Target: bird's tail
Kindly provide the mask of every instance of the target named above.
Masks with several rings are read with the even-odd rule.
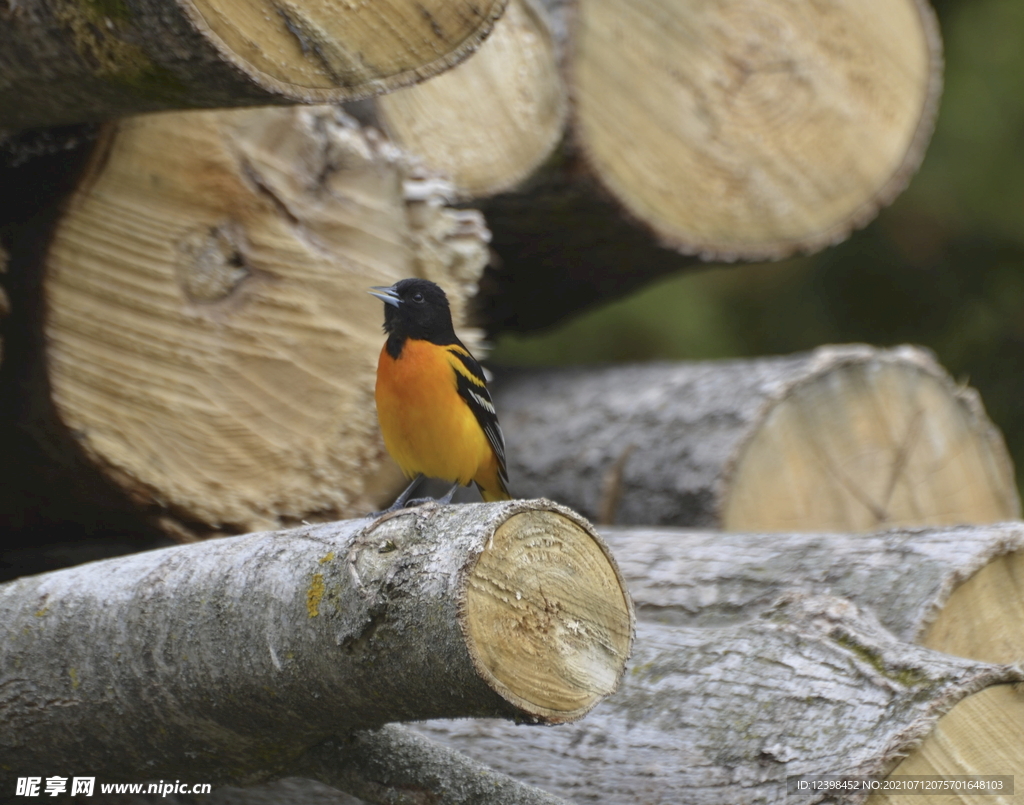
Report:
[[[513,499],[503,479],[499,474],[495,473],[493,477],[485,481],[486,486],[478,480],[476,484],[485,502],[493,502]]]

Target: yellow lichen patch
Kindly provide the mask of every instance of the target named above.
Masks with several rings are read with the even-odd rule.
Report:
[[[70,667],[68,670],[69,677],[71,678],[72,686],[73,689],[77,689],[80,684],[78,673],[76,668]]]
[[[310,619],[319,615],[319,606],[324,595],[325,590],[325,586],[322,574],[314,574],[309,588],[307,591],[307,608]]]
[[[57,17],[72,33],[77,49],[89,63],[95,64],[97,75],[114,75],[125,72],[134,73],[152,65],[142,48],[122,39],[116,34],[118,19],[102,13],[92,5],[67,3],[58,10]]]
[[[319,559],[319,563],[322,564],[329,562],[335,558],[335,553],[332,551]]]

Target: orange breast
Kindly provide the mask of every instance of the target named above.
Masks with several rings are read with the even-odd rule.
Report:
[[[405,344],[399,358],[395,360],[383,348],[379,358],[375,396],[379,421],[386,448],[407,476],[424,475],[466,485],[479,475],[488,471],[496,462],[494,454],[471,410],[458,394],[455,372],[446,348],[428,342],[409,339]]]

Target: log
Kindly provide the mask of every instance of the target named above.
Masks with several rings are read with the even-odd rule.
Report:
[[[444,205],[452,186],[425,171],[412,159],[331,107],[168,114],[125,120],[106,131],[44,246],[19,246],[18,276],[39,278],[26,307],[41,311],[18,336],[35,346],[20,357],[21,380],[9,391],[34,398],[11,429],[34,436],[26,450],[46,449],[54,458],[38,461],[44,479],[24,479],[27,494],[11,495],[9,521],[38,525],[41,518],[90,521],[79,513],[105,499],[136,534],[142,518],[185,540],[214,533],[237,533],[360,514],[386,505],[403,483],[401,474],[384,452],[372,403],[376,358],[382,343],[380,305],[365,295],[366,287],[423,275],[447,288],[457,322],[487,258],[487,229],[478,213]],[[25,515],[18,512],[67,463],[76,464],[70,488],[90,476],[113,491],[72,496]],[[113,517],[104,512],[92,519],[105,524]]]
[[[1024,754],[1019,750],[1024,743],[1024,697],[1015,686],[996,686],[964,700],[939,721],[934,730],[893,771],[891,776],[953,777],[959,775],[986,774],[1009,775],[1019,781],[1024,773]],[[1012,805],[1021,798],[1017,781],[1013,794],[995,795],[968,791],[947,797],[934,796],[928,800],[932,805]],[[921,796],[909,792],[871,795],[866,805],[920,805]]]
[[[661,240],[685,252],[719,260],[776,258],[833,244],[864,224],[901,191],[921,161],[934,124],[941,87],[941,40],[934,14],[925,0],[851,0],[814,6],[782,0],[744,4],[666,0],[639,5],[622,0],[583,0],[579,6],[571,67],[577,138],[597,177],[632,214],[650,226]]]
[[[474,198],[487,197],[516,186],[535,173],[561,140],[567,113],[566,91],[559,73],[556,48],[545,9],[531,0],[510,0],[506,13],[474,57],[435,79],[379,97],[375,104],[377,119],[389,137],[403,148],[422,157],[427,166],[450,177],[463,194]]]
[[[471,54],[502,13],[506,0],[478,2],[441,0],[397,0],[387,3],[354,3],[325,6],[301,0],[278,4],[256,0],[176,0],[166,3],[144,0],[99,5],[83,0],[54,4],[36,0],[21,0],[0,12],[0,129],[13,130],[119,117],[146,111],[295,103],[328,103],[373,95],[435,75]]]
[[[662,363],[602,368],[511,371],[499,377],[493,392],[506,437],[512,488],[522,496],[546,495],[604,523],[665,524],[744,531],[859,531],[898,526],[996,522],[1018,518],[1021,510],[1011,462],[1000,434],[988,419],[976,391],[956,385],[927,352],[911,347],[882,350],[857,345],[823,347],[813,352],[786,357],[695,363]]]
[[[426,801],[457,805],[571,805],[568,801],[502,774],[407,729],[392,725],[377,731],[356,734],[346,740],[329,742],[306,754],[304,771],[312,777],[356,794],[364,801],[386,805],[396,802],[417,802]],[[297,788],[300,792],[308,789],[308,785]]]
[[[898,638],[940,651],[986,662],[1024,665],[1024,591],[1013,583],[1024,568],[1024,525],[1015,522],[981,526],[900,529],[864,534],[777,533],[772,535],[643,527],[603,527],[601,533],[617,557],[638,613],[658,622],[691,627],[712,627],[750,620],[753,615],[789,591],[846,598],[876,614],[881,624]]]
[[[332,736],[399,720],[476,715],[555,724],[580,718],[619,684],[632,639],[632,608],[613,560],[587,523],[572,513],[542,500],[446,507],[425,506],[382,517],[177,546],[22,579],[0,586],[0,737],[0,787],[11,791],[16,776],[50,772],[52,759],[120,781],[189,776],[209,782],[244,784],[295,771],[298,758]]]
[[[291,777],[244,788],[231,786],[219,787],[204,795],[163,793],[162,800],[169,805],[193,805],[201,800],[210,805],[363,805],[367,802],[393,805],[397,802],[440,802],[451,805],[570,805],[567,801],[492,770],[459,753],[398,725],[389,725],[380,729],[329,740],[306,752],[293,768],[316,779]],[[144,805],[152,800],[152,795],[100,795],[93,801],[98,805]],[[359,792],[364,798],[354,797],[333,786]]]
[[[1024,710],[1021,697],[1006,684],[1021,679],[1020,668],[979,663],[900,642],[877,623],[871,613],[841,598],[791,593],[745,622],[715,627],[662,625],[640,618],[631,668],[620,689],[584,722],[529,732],[496,722],[431,722],[415,729],[532,784],[578,802],[742,805],[763,802],[825,802],[812,792],[787,794],[788,779],[816,780],[831,774],[882,778],[954,708],[1010,699],[1017,711]],[[973,737],[984,734],[993,754],[968,773],[1009,774],[1020,758],[1019,747],[977,724]]]

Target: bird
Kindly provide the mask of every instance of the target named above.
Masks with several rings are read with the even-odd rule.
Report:
[[[387,512],[429,500],[408,498],[423,477],[442,479],[454,485],[437,503],[448,504],[458,488],[475,482],[484,501],[510,500],[504,439],[481,366],[455,334],[448,299],[442,288],[428,279],[406,278],[390,286],[373,286],[369,293],[384,302],[384,332],[388,335],[379,355],[375,392],[378,420],[386,449],[412,481]]]

